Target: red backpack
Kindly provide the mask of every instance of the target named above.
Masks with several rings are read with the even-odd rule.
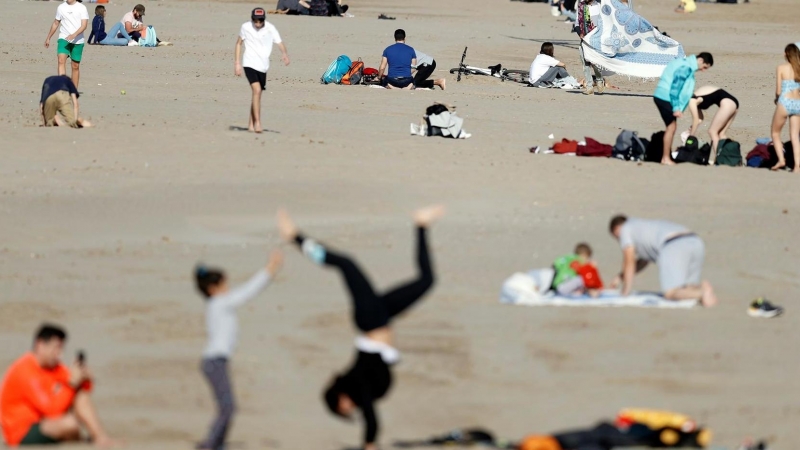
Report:
[[[355,85],[360,84],[363,78],[363,74],[365,66],[363,62],[360,58],[358,60],[353,62],[349,70],[343,77],[340,84],[347,85]]]

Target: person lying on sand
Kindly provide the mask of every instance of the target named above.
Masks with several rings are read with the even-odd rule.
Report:
[[[294,15],[310,15],[310,11],[311,5],[307,1],[303,0],[279,0],[276,7],[276,11],[281,14]]]

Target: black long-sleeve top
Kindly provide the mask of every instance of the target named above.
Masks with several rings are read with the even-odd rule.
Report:
[[[353,365],[350,370],[341,377],[340,381],[343,392],[349,396],[362,412],[365,424],[364,443],[374,443],[378,433],[379,425],[374,403],[388,392],[392,382],[392,375],[389,367],[378,353],[369,353],[358,351]]]

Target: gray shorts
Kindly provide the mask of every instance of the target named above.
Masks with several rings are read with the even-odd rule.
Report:
[[[705,253],[704,242],[697,236],[687,236],[679,238],[667,243],[661,250],[657,263],[659,268],[661,291],[665,293],[673,289],[693,285],[700,285]]]

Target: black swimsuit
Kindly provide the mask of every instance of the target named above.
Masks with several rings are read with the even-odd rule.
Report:
[[[709,94],[698,96],[704,100],[698,104],[698,109],[703,110],[707,110],[713,105],[719,106],[724,99],[729,99],[733,101],[736,105],[737,110],[739,107],[739,103],[737,99],[729,93],[723,89],[719,89]],[[697,99],[699,97],[693,94],[693,98]]]

